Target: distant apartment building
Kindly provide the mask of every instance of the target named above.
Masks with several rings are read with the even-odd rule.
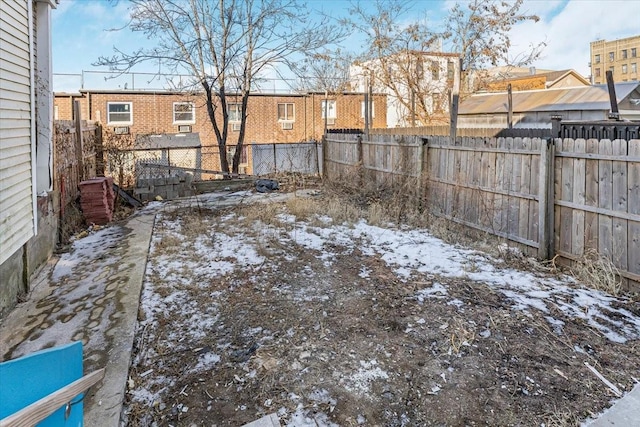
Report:
[[[386,115],[386,127],[391,128],[398,127],[421,126],[448,122],[449,114],[449,97],[459,62],[459,55],[454,53],[411,51],[406,51],[387,57],[358,63],[350,66],[349,75],[352,89],[361,92],[367,90],[369,84],[376,93],[383,93],[387,94]],[[381,111],[373,109],[375,113]]]
[[[132,91],[82,90],[78,93],[55,93],[54,118],[60,120],[73,120],[73,105],[76,100],[80,101],[82,119],[102,122],[105,133],[140,135],[190,133],[198,133],[203,146],[213,146],[217,144],[215,133],[202,95],[163,91]],[[326,128],[364,128],[364,94],[351,92],[335,94],[312,93],[274,94],[259,93],[251,94],[248,101],[245,143],[290,143],[314,140],[320,140]],[[230,93],[227,97],[229,121],[227,145],[235,145],[240,129],[240,97]],[[386,94],[373,94],[373,118],[372,127],[386,127]],[[215,112],[220,123],[223,115],[219,110]]]
[[[606,83],[606,71],[612,70],[614,82],[638,81],[640,76],[638,72],[638,66],[640,63],[640,35],[611,41],[599,40],[590,43],[590,58],[591,80],[592,84],[601,84]]]

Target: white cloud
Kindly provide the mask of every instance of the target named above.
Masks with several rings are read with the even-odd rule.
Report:
[[[514,48],[512,52],[522,51],[532,43],[536,44],[546,40],[547,46],[544,50],[542,57],[535,65],[539,68],[558,69],[556,70],[572,68],[586,76],[590,73],[588,66],[590,51],[590,42],[603,38],[609,40],[639,35],[640,1],[612,0],[605,2],[589,0],[571,0],[562,5],[559,1],[555,8],[550,7],[546,14],[543,9],[547,6],[540,4],[548,2],[529,1],[524,4],[530,12],[538,13],[542,19],[537,23],[529,22],[517,25],[511,33]],[[559,6],[563,6],[561,10],[555,11]]]

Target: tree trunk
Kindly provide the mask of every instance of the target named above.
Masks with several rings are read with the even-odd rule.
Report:
[[[239,167],[241,159],[244,142],[245,133],[247,117],[246,113],[248,104],[249,93],[245,91],[242,95],[241,114],[241,125],[237,143],[234,154],[232,162],[232,169],[233,173],[239,173]]]
[[[210,121],[212,124],[218,145],[220,165],[221,171],[225,173],[229,173],[229,165],[226,154],[226,141],[228,129],[228,113],[226,107],[226,100],[223,86],[216,96],[220,99],[222,109],[223,121],[221,130],[215,115],[214,101],[214,97],[212,89],[207,83],[203,83],[206,95],[207,110]]]

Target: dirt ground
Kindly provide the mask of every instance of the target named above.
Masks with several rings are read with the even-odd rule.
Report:
[[[428,232],[389,227],[367,228],[361,223],[346,224],[289,203],[232,208],[168,210],[157,215],[143,292],[126,405],[128,426],[239,426],[271,413],[277,413],[283,425],[304,426],[440,426],[571,426],[599,413],[621,392],[630,390],[640,376],[640,303],[582,291],[572,280],[533,267],[523,274],[507,265],[503,260],[419,237]],[[419,262],[446,251],[461,251],[463,271],[458,272],[434,258],[435,268]],[[391,246],[394,236],[403,236],[403,246]],[[495,279],[477,279],[482,272],[494,274]],[[612,383],[609,387],[588,366]],[[534,303],[521,296],[541,298]],[[415,250],[426,251],[411,259]],[[534,282],[543,288],[527,288]],[[596,299],[585,302],[584,294]],[[552,293],[561,286],[564,293]]]

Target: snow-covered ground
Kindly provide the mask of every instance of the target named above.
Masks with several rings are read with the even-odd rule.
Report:
[[[463,315],[466,308],[461,300],[449,295],[449,279],[462,279],[485,284],[508,300],[511,309],[529,317],[533,313],[542,313],[552,331],[560,337],[567,321],[580,320],[611,342],[620,344],[640,338],[640,317],[625,308],[625,301],[587,287],[568,276],[543,274],[503,267],[500,261],[480,252],[448,244],[423,229],[372,226],[363,220],[350,224],[334,224],[329,217],[318,217],[312,222],[300,220],[288,213],[280,213],[270,225],[258,221],[242,225],[242,215],[231,213],[198,222],[167,211],[157,214],[141,304],[144,317],[138,326],[146,342],[155,341],[157,346],[145,346],[135,362],[143,366],[158,358],[158,348],[181,349],[181,343],[197,341],[207,334],[224,327],[218,325],[226,291],[209,291],[209,284],[227,277],[239,268],[250,277],[248,281],[259,287],[260,273],[285,267],[274,263],[277,257],[282,262],[294,262],[295,258],[287,248],[300,248],[313,253],[329,270],[339,255],[358,249],[364,256],[380,258],[393,271],[400,282],[410,281],[415,275],[434,277],[433,283],[416,291],[413,297],[417,304],[427,304],[433,299],[452,305]],[[336,407],[335,399],[324,389],[317,389],[303,400],[294,394],[290,398],[296,409],[292,411],[281,407],[277,414],[293,426],[310,425],[329,426],[336,425],[319,408]],[[351,375],[339,378],[339,383],[350,393],[367,395],[371,382],[388,378],[388,374],[375,358],[358,360]],[[148,375],[150,379],[142,384],[130,384],[131,402],[143,405],[163,405],[163,394],[175,379],[158,375]],[[199,350],[188,368],[189,372],[206,372],[220,363],[222,354],[229,349],[224,346]],[[295,293],[299,301],[330,299],[330,291],[311,287],[293,292],[284,286],[279,291]],[[261,346],[268,345],[274,339],[270,331],[258,329],[245,331]],[[154,335],[154,331],[165,321],[167,313],[181,313],[172,319],[171,329],[164,335]],[[194,289],[205,293],[209,303],[205,311],[193,296]],[[366,265],[359,269],[358,280],[370,280],[372,273]],[[488,327],[480,332],[480,337],[490,337],[493,331]],[[274,248],[267,243],[276,238],[280,245]],[[574,351],[581,354],[587,351],[576,344]],[[360,414],[356,421],[365,425],[366,421]],[[422,318],[415,321],[418,327],[426,321]],[[441,385],[437,384],[432,390],[436,395]],[[271,407],[265,403],[265,411]]]

